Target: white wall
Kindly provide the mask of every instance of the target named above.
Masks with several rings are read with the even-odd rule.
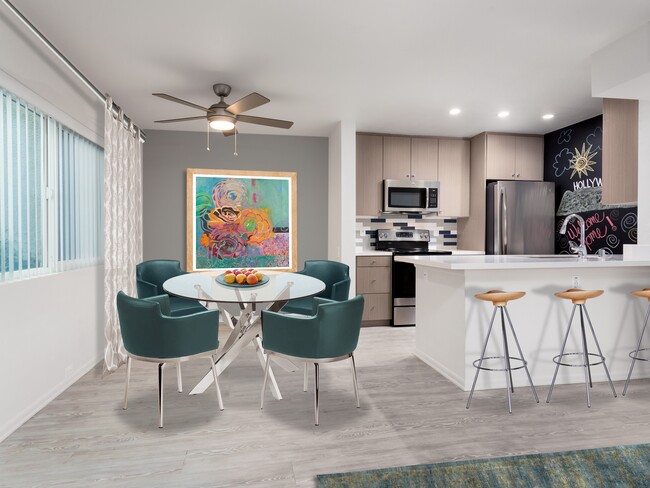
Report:
[[[0,284],[0,389],[3,397],[0,403],[0,441],[101,360],[103,345],[103,267],[83,269],[16,282]],[[30,103],[96,143],[103,145],[103,104],[91,93],[21,25],[5,7],[0,5],[0,85],[16,94]]]
[[[14,282],[0,284],[0,372],[0,389],[2,396],[0,403],[0,440],[3,439],[78,379],[102,359],[104,345],[103,328],[103,266],[75,270]]]
[[[328,259],[343,262],[349,266],[351,279],[350,294],[354,296],[356,287],[355,282],[356,260],[355,256],[356,200],[356,126],[353,122],[343,121],[338,123],[330,135],[329,140],[328,184],[329,188],[328,211]]]

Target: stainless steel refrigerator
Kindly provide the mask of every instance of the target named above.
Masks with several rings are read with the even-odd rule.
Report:
[[[486,246],[486,254],[554,254],[555,240],[555,183],[524,181],[497,181],[487,184]]]

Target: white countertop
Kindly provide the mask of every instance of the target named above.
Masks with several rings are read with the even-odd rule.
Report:
[[[536,255],[453,255],[451,256],[395,256],[396,261],[411,263],[417,266],[453,270],[519,269],[580,268],[618,267],[650,267],[650,260],[624,260],[622,255],[610,255],[604,260],[600,260],[595,256],[590,256],[585,260],[580,260],[576,257],[569,255],[548,255],[544,256]]]
[[[356,256],[392,256],[392,252],[387,251],[365,250],[360,251],[356,251]],[[485,253],[481,251],[461,250],[457,250],[449,250],[452,252],[452,256],[459,255],[482,255]]]

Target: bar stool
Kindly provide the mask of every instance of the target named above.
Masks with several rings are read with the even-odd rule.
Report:
[[[536,402],[540,403],[522,351],[519,343],[506,306],[508,301],[519,299],[525,295],[525,292],[506,292],[499,290],[491,290],[484,293],[476,294],[475,298],[486,301],[491,301],[494,308],[480,358],[473,362],[476,372],[468,400],[466,406],[469,409],[477,380],[481,370],[494,371],[505,371],[507,400],[509,413],[512,413],[511,398],[511,392],[514,393],[514,388],[512,380],[512,371],[524,368],[526,372]],[[485,357],[485,354],[492,329],[497,310],[500,310],[502,334],[504,350],[504,356],[497,356]],[[513,335],[520,357],[511,357],[510,355],[505,325],[504,312]],[[483,366],[483,361],[491,359],[502,359],[504,368],[490,368]],[[521,362],[521,366],[511,367],[511,361]]]
[[[639,351],[646,351],[650,350],[650,348],[640,348],[645,330],[647,325],[650,314],[650,304],[646,313],[644,324],[640,335],[638,341],[635,351],[630,352],[629,356],[632,358],[632,362],[630,368],[626,381],[622,395],[625,396],[631,376],[636,360],[646,361],[650,360],[648,358],[638,357]],[[645,298],[650,302],[650,288],[645,288],[642,290],[635,291],[630,294],[638,297]]]
[[[564,339],[560,354],[552,359],[556,364],[555,371],[546,402],[550,403],[551,397],[559,368],[559,366],[582,367],[584,368],[587,405],[590,409],[590,399],[589,388],[593,386],[590,367],[595,365],[602,364],[604,368],[613,394],[616,399],[617,395],[605,362],[605,358],[600,347],[591,321],[586,306],[586,300],[597,297],[605,293],[601,290],[593,290],[569,289],[562,292],[556,292],[555,296],[572,301],[573,307]],[[582,352],[572,352],[566,353],[565,349],[576,308],[579,308],[580,313],[581,335],[583,350]],[[585,329],[584,316],[586,316],[591,332],[598,350],[598,354],[589,352],[588,349]],[[562,363],[564,356],[581,355],[583,363],[579,364]],[[595,362],[589,362],[589,356],[601,359]]]

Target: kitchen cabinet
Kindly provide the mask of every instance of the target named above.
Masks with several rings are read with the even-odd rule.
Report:
[[[437,180],[438,174],[438,138],[394,136],[383,136],[383,175],[384,179]]]
[[[481,133],[471,139],[470,146],[470,159],[469,192],[473,197],[470,201],[469,217],[458,220],[458,247],[462,249],[481,251],[485,251],[486,215],[486,184],[488,180],[520,180],[543,181],[543,136]]]
[[[382,205],[382,181],[383,175],[382,171],[383,155],[383,137],[380,135],[357,134],[356,139],[356,215],[361,216],[376,216],[380,214]]]
[[[387,324],[392,318],[391,273],[391,256],[357,256],[356,283],[356,294],[363,294],[365,300],[362,321],[367,322],[376,322],[381,321]]]
[[[543,136],[514,135],[504,134],[486,134],[486,180],[520,180],[543,181]]]
[[[438,179],[440,183],[440,209],[439,216],[468,217],[470,209],[470,194],[469,190],[470,178],[470,141],[463,139],[438,139]]]
[[[602,204],[618,204],[638,201],[638,100],[603,99],[602,179]]]

